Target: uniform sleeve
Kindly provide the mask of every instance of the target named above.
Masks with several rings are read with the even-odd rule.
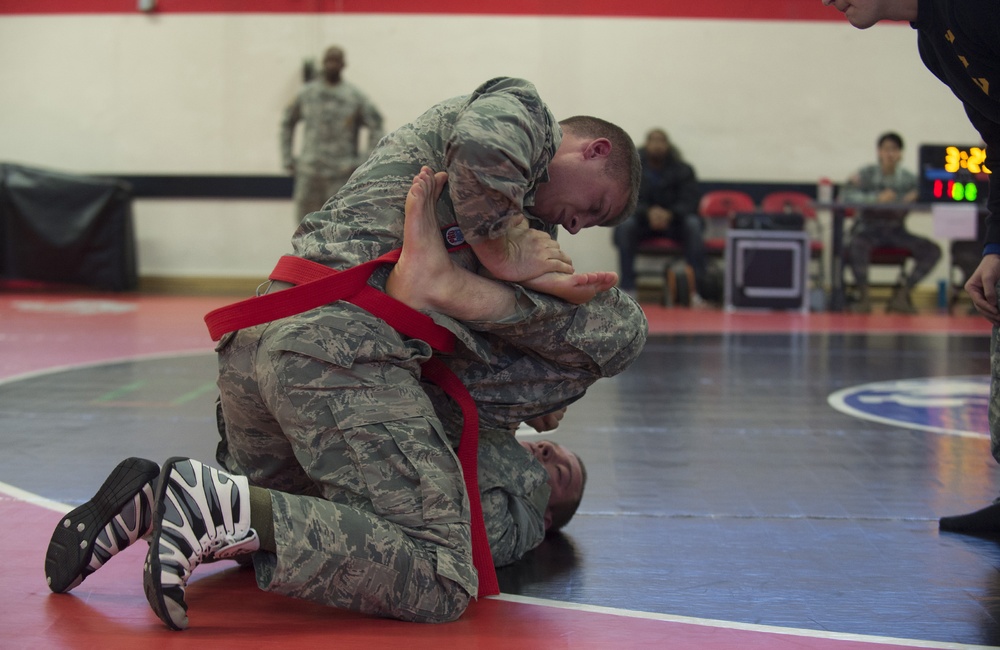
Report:
[[[445,148],[445,162],[449,177],[449,192],[455,208],[457,220],[467,240],[473,243],[500,236],[506,229],[509,220],[522,212],[526,192],[548,161],[545,155],[546,144],[552,141],[551,130],[558,127],[531,84],[522,80],[506,79],[497,81],[474,95],[457,120]]]
[[[539,545],[544,538],[544,515],[550,493],[545,470],[516,440],[510,432],[481,431],[478,459],[479,486],[486,530],[495,566],[501,567],[516,561],[526,553]]]
[[[294,162],[293,153],[293,138],[295,126],[301,118],[301,94],[298,94],[294,100],[287,107],[284,112],[280,127],[280,150],[282,161],[282,165],[286,168],[290,167]]]
[[[872,184],[872,175],[868,166],[859,171],[857,183],[850,180],[846,181],[841,190],[840,201],[846,203],[873,203],[877,201],[879,190]]]

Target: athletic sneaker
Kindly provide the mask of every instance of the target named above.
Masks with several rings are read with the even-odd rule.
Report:
[[[45,571],[47,583],[52,591],[58,593],[69,591],[78,585],[88,576],[103,566],[111,558],[150,532],[154,485],[160,467],[152,461],[139,458],[128,458],[119,463],[92,498],[63,517],[53,532],[45,557]]]
[[[180,630],[188,626],[187,607],[184,596],[187,583],[194,569],[205,560],[231,558],[259,549],[259,540],[256,533],[250,526],[250,505],[249,484],[246,477],[226,473],[191,459],[171,458],[162,466],[161,479],[157,485],[149,550],[144,568],[144,591],[152,609],[171,629]]]

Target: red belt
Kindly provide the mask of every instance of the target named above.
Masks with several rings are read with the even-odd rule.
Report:
[[[296,285],[285,290],[244,300],[209,312],[204,318],[213,341],[217,341],[226,333],[294,315],[339,300],[347,301],[382,319],[403,335],[425,341],[436,351],[451,352],[454,348],[455,338],[453,333],[437,324],[430,318],[366,283],[373,271],[382,264],[397,262],[400,252],[399,248],[374,260],[344,271],[338,272],[324,265],[294,256],[283,256],[269,276],[270,280],[287,282]],[[471,525],[473,562],[479,576],[478,597],[499,594],[499,589],[484,523],[478,483],[478,413],[473,399],[458,377],[438,358],[432,356],[422,364],[423,375],[435,383],[459,404],[463,417],[463,428],[457,454],[463,473],[471,510]]]

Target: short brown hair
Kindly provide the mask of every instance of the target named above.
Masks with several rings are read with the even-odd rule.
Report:
[[[571,131],[578,136],[586,138],[607,138],[611,143],[611,153],[605,165],[606,172],[628,190],[629,196],[623,211],[600,225],[609,227],[620,224],[635,211],[638,200],[638,193],[642,172],[641,163],[636,146],[630,136],[620,127],[602,119],[590,116],[575,116],[559,121],[562,127]]]

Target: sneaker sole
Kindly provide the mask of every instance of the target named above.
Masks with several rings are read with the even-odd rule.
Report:
[[[162,522],[166,507],[164,496],[169,484],[169,478],[175,463],[188,461],[190,458],[172,457],[165,462],[161,470],[161,480],[157,483],[153,508],[152,527],[149,549],[143,571],[143,586],[147,601],[154,612],[169,628],[178,631],[186,628],[188,624],[186,603],[183,598],[183,592],[177,585],[164,588],[161,578],[161,564],[158,550],[162,532]],[[180,599],[165,597],[166,590],[180,590]]]
[[[53,532],[45,558],[45,572],[48,585],[54,593],[64,593],[78,585],[91,573],[86,571],[93,557],[95,540],[105,528],[142,489],[159,475],[160,469],[156,463],[142,458],[129,458],[118,464],[92,498],[63,517]]]

